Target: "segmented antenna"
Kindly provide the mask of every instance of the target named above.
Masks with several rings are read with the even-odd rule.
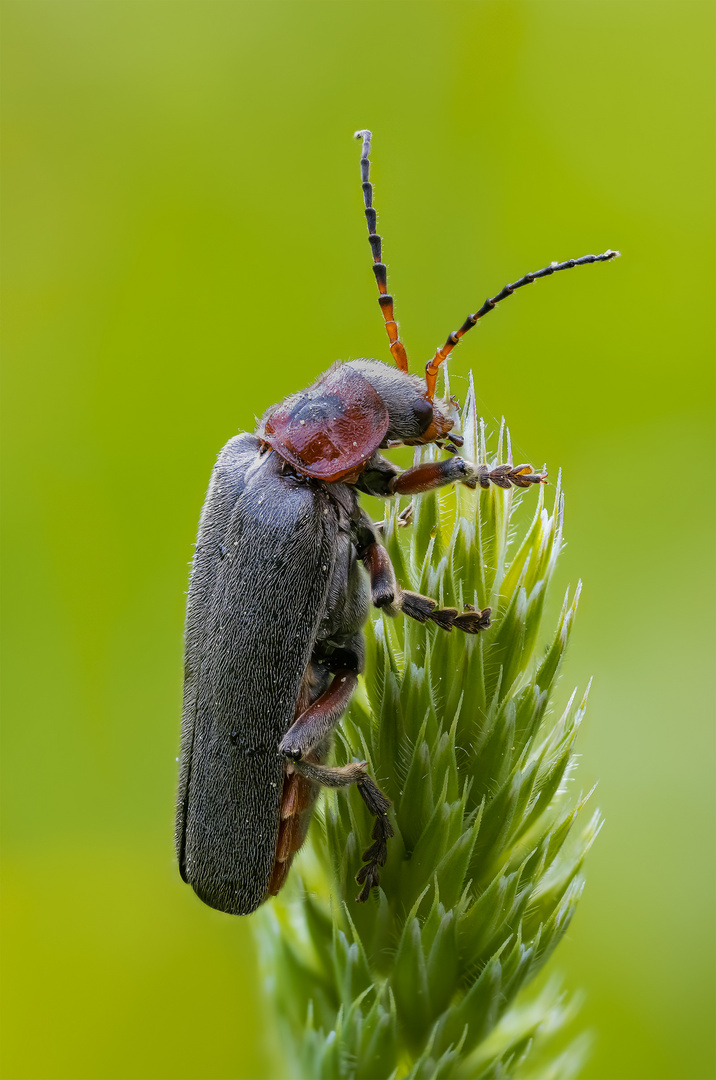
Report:
[[[553,262],[547,267],[532,273],[527,274],[517,281],[504,287],[496,296],[487,299],[477,313],[470,314],[460,329],[451,333],[443,346],[437,350],[435,355],[426,366],[427,397],[431,401],[434,396],[438,370],[440,366],[465,333],[469,330],[498,303],[512,294],[516,289],[559,271],[577,266],[600,262],[607,262],[619,256],[621,252],[609,250],[599,255],[586,255],[578,259],[571,259],[561,263]]]
[[[372,134],[368,129],[355,132],[355,138],[362,139],[361,162],[361,176],[369,238],[374,261],[373,268],[379,291],[379,302],[385,323],[390,345],[390,351],[398,367],[404,371],[408,372],[408,362],[405,349],[399,338],[398,325],[394,318],[393,297],[387,293],[387,272],[385,264],[381,260],[381,238],[376,231],[377,217],[372,201],[373,189],[369,179],[370,167],[369,156]]]

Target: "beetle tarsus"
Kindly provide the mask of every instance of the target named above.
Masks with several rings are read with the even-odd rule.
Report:
[[[370,866],[364,866],[356,877],[357,884],[364,882],[363,887],[359,895],[355,898],[356,902],[364,903],[367,900],[373,887],[378,887],[380,880],[380,873],[379,868],[373,864]],[[365,874],[361,876],[363,870]]]
[[[406,527],[412,524],[414,513],[414,505],[412,501],[398,514],[397,523],[398,527]]]
[[[358,783],[358,789],[368,809],[376,818],[372,832],[373,843],[362,855],[364,863],[356,876],[356,883],[364,886],[356,898],[356,902],[366,902],[373,888],[380,884],[380,867],[385,865],[387,857],[387,842],[395,833],[386,813],[392,804],[370,776],[366,775]]]
[[[438,608],[435,601],[416,593],[406,591],[402,593],[402,602],[401,606],[403,614],[421,623],[432,621],[443,630],[450,632],[455,628],[469,634],[474,634],[489,628],[491,609],[476,610],[470,605],[466,605],[462,614],[455,607],[443,608]]]
[[[372,844],[362,855],[363,862],[376,862],[381,866],[385,865],[387,858],[387,845],[386,838],[381,837]]]
[[[402,602],[401,607],[403,614],[421,623],[425,623],[437,606],[435,601],[420,594],[408,591],[402,592]]]
[[[512,487],[527,488],[535,484],[541,483],[546,484],[548,476],[547,471],[535,472],[530,464],[522,464],[515,466],[511,464],[502,464],[489,469],[487,465],[472,465],[472,474],[469,479],[462,481],[464,485],[474,490],[478,485],[485,490],[492,484],[506,490]]]
[[[488,607],[481,610],[467,610],[461,614],[457,615],[454,626],[466,633],[475,634],[483,630],[487,630],[491,624],[491,608]]]
[[[377,817],[376,827],[380,823],[381,817],[386,814],[391,805],[390,801],[368,774],[358,781],[359,785],[359,791],[370,813]],[[386,835],[393,836],[392,829],[388,822],[388,827],[391,831]],[[367,763],[363,762],[363,767],[367,767]]]
[[[442,629],[448,632],[451,632],[458,616],[458,609],[452,608],[436,609],[429,614],[429,619]]]
[[[412,500],[397,516],[395,520],[396,526],[399,528],[409,527],[413,522],[414,508]],[[373,523],[373,527],[377,533],[383,533],[387,523],[384,519],[383,521]]]

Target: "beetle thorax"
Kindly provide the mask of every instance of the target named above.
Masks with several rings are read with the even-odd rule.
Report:
[[[377,361],[357,360],[335,365],[308,389],[291,396],[269,410],[261,422],[257,434],[294,468],[305,475],[332,482],[359,475],[376,449],[394,442],[412,444],[432,442],[452,429],[453,423],[444,405],[427,401],[424,384],[419,378]]]

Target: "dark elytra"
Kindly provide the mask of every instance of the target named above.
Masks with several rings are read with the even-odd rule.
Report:
[[[231,914],[248,914],[279,890],[304,839],[319,786],[357,788],[375,824],[357,876],[362,901],[378,886],[392,831],[388,801],[360,761],[337,769],[326,766],[332,733],[348,705],[363,666],[363,628],[371,603],[387,613],[432,623],[438,632],[478,633],[490,627],[490,608],[439,609],[433,599],[401,589],[377,529],[358,503],[359,492],[384,497],[413,494],[456,482],[475,486],[527,487],[547,479],[528,465],[503,464],[491,469],[462,460],[455,452],[463,441],[453,432],[453,407],[435,399],[436,372],[460,338],[499,302],[524,285],[563,269],[616,258],[617,251],[554,264],[506,286],[454,331],[426,366],[425,381],[410,373],[387,284],[369,174],[370,132],[362,131],[361,179],[379,301],[396,367],[365,359],[334,366],[309,389],[268,410],[255,435],[241,434],[230,440],[218,456],[202,512],[187,602],[184,699],[175,846],[182,876],[206,904]],[[378,452],[382,446],[434,442],[454,455],[402,471]]]

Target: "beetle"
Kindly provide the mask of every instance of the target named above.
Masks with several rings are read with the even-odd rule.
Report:
[[[319,787],[341,788],[355,785],[376,822],[357,877],[362,902],[378,884],[393,830],[387,813],[391,804],[361,761],[334,768],[327,765],[333,731],[347,708],[363,667],[363,629],[371,603],[388,614],[433,623],[443,632],[479,633],[490,626],[490,610],[439,608],[434,600],[400,588],[377,528],[359,504],[359,492],[382,497],[417,494],[449,483],[525,488],[547,479],[529,465],[478,466],[460,458],[454,402],[435,398],[438,369],[465,333],[507,296],[533,281],[561,270],[616,258],[616,250],[551,265],[505,286],[449,336],[426,366],[424,379],[410,373],[387,285],[370,176],[371,132],[359,131],[361,180],[378,297],[395,366],[372,359],[337,362],[311,386],[269,409],[254,434],[242,433],[231,439],[219,454],[202,511],[189,588],[186,619],[184,697],[175,846],[182,877],[208,906],[233,914],[249,914],[280,889],[306,834]],[[402,471],[378,452],[387,446],[431,444],[449,451],[449,456]]]

